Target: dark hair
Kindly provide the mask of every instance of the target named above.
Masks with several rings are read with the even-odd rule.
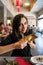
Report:
[[[13,20],[13,25],[12,23],[13,27],[13,32],[16,31],[17,32],[20,25],[21,18],[23,18],[23,17],[27,20],[27,18],[23,15],[25,14],[19,14],[15,16]],[[27,22],[28,22],[29,21],[27,21]]]

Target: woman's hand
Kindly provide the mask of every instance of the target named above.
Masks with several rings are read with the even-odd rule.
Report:
[[[36,46],[33,42],[33,41],[29,42],[28,43],[33,50],[34,48],[35,50]]]
[[[16,45],[15,48],[18,49],[22,49],[26,47],[27,46],[27,42],[29,41],[27,41],[23,39],[21,40],[16,44],[14,45]]]

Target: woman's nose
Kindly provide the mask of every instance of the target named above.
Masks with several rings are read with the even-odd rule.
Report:
[[[25,28],[24,24],[23,26],[23,30]]]
[[[22,23],[22,27],[25,28],[25,27]]]

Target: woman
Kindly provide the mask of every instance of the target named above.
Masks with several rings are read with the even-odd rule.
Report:
[[[22,14],[19,14],[15,16],[13,20],[13,29],[12,27],[13,31],[12,34],[7,37],[7,39],[2,43],[5,44],[9,44],[17,42],[21,39],[30,34],[30,32],[28,30],[28,22],[26,17]],[[17,49],[13,50],[12,56],[31,56],[30,48],[35,48],[35,44],[31,41],[30,43],[26,40],[21,40],[17,46],[16,44],[16,48]]]

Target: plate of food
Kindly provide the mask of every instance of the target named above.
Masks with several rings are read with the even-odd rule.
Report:
[[[0,37],[5,37],[9,35],[9,33],[4,34],[6,33],[2,34],[0,34]]]
[[[0,34],[0,38],[2,35],[3,34]]]
[[[38,55],[40,56],[35,56],[31,57],[31,62],[36,64],[40,63],[43,64],[43,55]]]

